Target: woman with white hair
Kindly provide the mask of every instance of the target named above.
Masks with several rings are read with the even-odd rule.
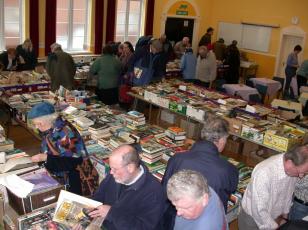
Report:
[[[37,63],[37,56],[33,48],[33,45],[30,39],[26,39],[24,42],[16,47],[16,56],[18,59],[18,65],[17,69],[20,70],[33,70],[35,67]]]
[[[33,107],[28,114],[28,117],[39,131],[42,137],[42,142],[39,154],[32,156],[32,162],[45,162],[45,167],[54,174],[61,176],[68,175],[69,183],[69,191],[77,194],[81,194],[81,184],[79,172],[76,168],[82,163],[83,157],[86,153],[85,146],[81,137],[77,130],[71,126],[68,122],[64,120],[56,113],[53,105],[47,102],[43,102]]]

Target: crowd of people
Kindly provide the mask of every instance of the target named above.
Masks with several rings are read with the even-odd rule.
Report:
[[[129,145],[123,145],[113,150],[109,158],[110,171],[101,183],[98,189],[92,198],[104,204],[89,212],[89,217],[104,217],[103,227],[107,229],[127,229],[224,230],[229,228],[226,217],[228,200],[238,185],[239,173],[236,167],[219,156],[225,147],[229,133],[228,121],[209,112],[205,117],[206,123],[201,132],[201,140],[197,141],[189,151],[177,154],[170,158],[161,184],[157,181],[140,159],[137,149]],[[175,56],[181,59],[181,67],[184,79],[207,87],[211,86],[216,77],[217,60],[230,65],[226,82],[237,83],[239,76],[239,53],[236,40],[227,48],[222,38],[212,44],[213,28],[209,28],[200,41],[197,55],[193,54],[189,38],[185,37],[173,47],[164,34],[156,39],[149,36],[140,37],[135,47],[129,42],[108,44],[103,48],[102,56],[96,59],[90,69],[90,73],[98,76],[98,80],[96,92],[100,100],[109,105],[118,104],[120,84],[140,86],[159,81],[165,76],[167,62]],[[240,230],[253,229],[277,229],[300,220],[308,215],[308,175],[308,145],[297,145],[285,153],[273,156],[260,163],[254,168],[251,180],[244,195],[238,220]],[[42,136],[41,152],[31,158],[33,162],[44,162],[48,170],[60,176],[64,173],[69,177],[69,190],[77,194],[81,194],[81,184],[79,172],[76,168],[81,164],[86,153],[85,145],[79,133],[66,121],[62,119],[51,104],[44,102],[33,107],[28,115]],[[51,79],[51,90],[57,90],[61,85],[68,89],[72,89],[76,67],[71,55],[62,50],[61,45],[53,43],[47,60],[46,69]],[[0,60],[5,70],[26,69],[33,69],[37,63],[31,42],[28,38],[15,49],[9,49],[0,55]],[[301,50],[296,46],[292,55],[288,58],[287,81],[288,83],[298,68],[297,55]],[[299,79],[307,75],[307,61],[302,64],[297,74]],[[307,230],[307,223],[299,222],[304,225]]]
[[[92,198],[103,203],[88,214],[92,217],[104,217],[103,226],[108,229],[137,229],[216,230],[228,229],[226,215],[229,196],[238,188],[239,173],[236,167],[220,156],[227,142],[229,125],[227,121],[209,112],[206,117],[206,123],[201,132],[201,140],[196,142],[189,151],[177,154],[170,158],[163,178],[160,184],[141,161],[137,146],[123,145],[113,150],[109,158],[109,171]],[[285,153],[273,156],[257,165],[253,171],[251,180],[245,192],[238,221],[240,230],[255,229],[276,229],[295,222],[307,227],[307,222],[300,220],[308,215],[308,176],[304,176],[308,173],[308,145],[297,145]],[[71,125],[57,114],[51,104],[44,102],[33,107],[28,116],[40,131],[43,137],[40,153],[31,157],[34,162],[44,161],[47,168],[52,172],[59,175],[65,171],[69,177],[69,190],[77,194],[81,194],[79,177],[77,168],[81,163],[86,151],[81,137]],[[79,225],[74,229],[80,229]]]

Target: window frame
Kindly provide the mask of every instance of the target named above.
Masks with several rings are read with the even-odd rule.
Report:
[[[5,32],[5,21],[4,8],[5,0],[0,0],[0,50],[6,50],[7,46],[5,43],[5,37],[6,39]],[[24,18],[23,2],[22,0],[18,0],[19,2],[19,38],[19,42],[16,46],[22,43],[23,39],[23,16]]]
[[[145,2],[144,0],[126,0],[125,20],[125,27],[124,36],[124,40],[120,42],[131,41],[127,38],[129,37],[128,29],[130,24],[129,23],[130,8],[130,4],[132,1],[136,1],[140,2],[139,17],[139,28],[138,35],[136,36],[140,37],[142,32],[142,23],[143,9]],[[118,9],[118,2],[120,1],[117,1],[116,10],[116,17],[117,19]],[[123,36],[122,34],[120,35],[117,34],[117,29],[116,27],[115,30],[116,32],[115,37],[119,36]],[[115,26],[117,27],[118,23],[116,21],[116,25]],[[118,24],[120,25],[122,25],[123,24]]]
[[[88,27],[90,17],[89,16],[89,8],[91,3],[90,1],[92,0],[86,0],[85,14],[85,18],[84,35],[83,34],[84,40],[82,46],[84,47],[81,49],[75,49],[72,47],[73,43],[73,4],[74,0],[69,0],[68,15],[68,33],[67,48],[65,49],[64,50],[71,53],[81,53],[88,52],[88,50],[83,48],[86,46],[87,46],[89,40],[88,36],[89,32],[88,34],[89,25]],[[58,36],[56,33],[56,41]],[[56,27],[58,23],[56,20]]]

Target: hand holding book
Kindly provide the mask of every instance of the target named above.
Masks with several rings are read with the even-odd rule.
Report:
[[[93,218],[97,217],[101,217],[105,218],[107,215],[111,207],[112,206],[106,205],[101,205],[99,206],[89,213],[89,216]]]

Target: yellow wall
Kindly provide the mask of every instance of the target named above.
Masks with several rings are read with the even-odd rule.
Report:
[[[252,60],[256,61],[259,65],[257,76],[273,76],[274,72],[276,57],[279,46],[281,29],[285,27],[291,26],[291,19],[294,15],[300,17],[298,26],[308,33],[308,16],[307,12],[308,6],[308,1],[306,0],[283,1],[279,0],[260,0],[256,1],[238,0],[188,0],[196,5],[197,5],[200,18],[200,26],[198,34],[198,41],[210,25],[215,29],[213,40],[217,40],[217,34],[218,24],[220,21],[234,23],[240,23],[243,21],[264,24],[277,24],[281,27],[272,29],[272,33],[269,52],[267,53],[259,53],[248,51],[247,56]],[[154,36],[158,36],[161,32],[161,14],[156,12],[164,12],[169,3],[175,1],[169,0],[156,0],[155,5],[154,32]],[[306,45],[303,51],[303,58],[308,59],[308,46]]]

